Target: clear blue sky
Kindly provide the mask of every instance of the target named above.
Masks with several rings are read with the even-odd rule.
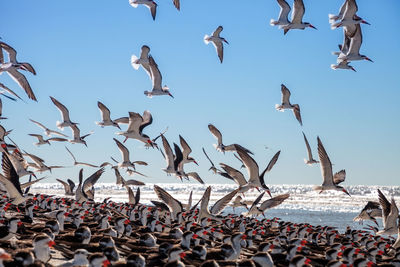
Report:
[[[255,158],[263,169],[277,150],[282,151],[278,162],[266,179],[268,184],[318,184],[322,181],[319,166],[307,167],[303,161],[306,151],[301,131],[305,131],[317,159],[316,136],[320,135],[336,171],[344,168],[347,172],[346,184],[399,185],[400,145],[399,69],[400,53],[399,20],[400,2],[396,0],[378,1],[358,1],[358,14],[372,24],[362,26],[364,41],[360,51],[376,62],[353,62],[357,72],[330,69],[330,64],[335,63],[335,57],[330,54],[344,38],[341,30],[331,30],[328,21],[328,14],[338,12],[343,0],[325,1],[305,0],[306,10],[304,19],[319,29],[292,30],[285,37],[280,29],[269,25],[270,19],[278,16],[279,8],[275,0],[257,1],[247,5],[242,1],[197,1],[181,0],[181,12],[176,11],[171,1],[158,1],[157,18],[153,21],[146,7],[131,8],[127,0],[119,1],[26,1],[14,0],[0,3],[2,18],[0,37],[18,51],[18,60],[32,63],[38,76],[26,75],[38,99],[38,103],[29,100],[19,87],[6,74],[0,75],[0,81],[19,93],[27,103],[3,100],[3,115],[10,119],[0,122],[8,129],[15,129],[10,136],[24,149],[44,158],[48,165],[71,165],[72,161],[61,142],[49,146],[35,147],[32,143],[37,141],[27,133],[42,133],[41,129],[29,122],[28,118],[38,120],[54,130],[61,115],[48,97],[56,97],[70,109],[71,120],[79,122],[82,134],[95,131],[87,140],[89,147],[67,144],[79,160],[99,164],[112,156],[121,159],[113,139],[116,128],[100,128],[93,123],[101,118],[96,104],[99,100],[109,107],[113,118],[127,116],[129,110],[142,113],[147,108],[153,115],[154,123],[144,131],[152,137],[169,126],[166,136],[171,143],[179,142],[178,134],[182,135],[193,149],[193,156],[201,165],[186,165],[186,171],[197,171],[207,183],[224,183],[229,181],[208,171],[209,165],[201,150],[203,145],[215,163],[224,162],[238,168],[238,163],[232,154],[221,155],[212,146],[215,140],[208,130],[207,123],[213,123],[223,134],[225,144],[239,143],[255,152]],[[139,55],[142,44],[147,44],[163,75],[163,83],[169,86],[175,98],[163,97],[146,98],[142,91],[151,89],[151,83],[144,70],[135,71],[130,64],[131,54]],[[150,166],[137,168],[151,177],[143,180],[149,182],[167,182],[178,181],[173,177],[169,177],[161,170],[166,165],[158,150],[145,150],[137,140],[129,140],[125,143],[131,151],[133,160],[147,160]],[[278,113],[273,106],[281,100],[280,86],[283,82],[292,92],[292,103],[300,103],[304,125],[301,129],[291,112]],[[205,34],[211,34],[220,24],[224,27],[222,34],[231,44],[225,46],[224,64],[220,64],[212,44],[204,45],[203,38]],[[51,182],[56,178],[77,178],[79,166],[55,171],[47,181]],[[114,174],[108,169],[101,181],[108,182],[115,181]],[[95,169],[85,168],[85,174],[89,175]]]

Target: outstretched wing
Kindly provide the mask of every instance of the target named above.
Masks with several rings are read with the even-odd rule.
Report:
[[[223,197],[220,199],[211,207],[210,212],[211,214],[216,215],[220,214],[225,208],[236,194],[238,193],[239,189],[236,189]]]

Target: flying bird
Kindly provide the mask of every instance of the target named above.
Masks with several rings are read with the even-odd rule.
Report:
[[[86,166],[91,167],[97,168],[100,167],[92,164],[82,162],[78,162],[72,152],[65,146],[65,147],[67,151],[71,156],[72,157],[74,162],[74,166],[81,165],[82,165]]]
[[[291,29],[299,29],[303,30],[308,27],[315,29],[317,28],[313,26],[313,25],[307,22],[302,21],[305,11],[303,0],[294,0],[293,9],[290,23],[285,25],[280,25],[279,27],[284,30],[284,34],[285,34]],[[284,9],[284,13],[289,12],[287,8],[287,2]]]
[[[62,104],[56,99],[50,96],[50,98],[54,104],[59,110],[62,116],[63,121],[62,122],[58,121],[57,122],[56,124],[59,129],[63,130],[65,126],[66,127],[71,127],[71,128],[77,124],[77,123],[71,121],[69,115],[69,110]]]
[[[80,130],[75,123],[68,127],[70,127],[73,133],[73,139],[67,140],[71,143],[74,144],[79,143],[84,144],[87,148],[87,144],[85,140],[84,139],[94,133],[92,132],[91,132],[85,135],[81,136],[80,134]]]
[[[30,119],[29,120],[37,125],[44,130],[45,135],[50,136],[53,134],[65,137],[69,137],[68,136],[62,133],[55,131],[51,130],[42,124],[34,120]]]
[[[349,38],[350,42],[348,46],[348,51],[341,51],[337,59],[338,64],[339,63],[343,61],[348,61],[346,62],[361,60],[366,60],[372,62],[373,62],[369,57],[360,54],[360,50],[362,43],[363,40],[362,35],[361,28],[360,24],[356,24],[355,26],[349,26],[344,28],[345,33],[345,37]],[[355,27],[354,30],[353,29],[352,31],[353,27]]]
[[[67,182],[64,181],[60,179],[55,179],[63,185],[65,191],[65,195],[70,196],[76,195],[74,193],[75,184],[72,180],[68,179],[67,178]]]
[[[284,0],[277,0],[278,4],[280,7],[280,11],[278,20],[276,21],[273,19],[270,20],[270,24],[271,26],[288,25],[290,22],[288,18],[288,15],[291,9],[288,3]]]
[[[243,150],[250,154],[254,154],[251,151],[237,144],[225,145],[223,144],[222,139],[222,135],[221,133],[214,125],[210,124],[209,123],[208,127],[213,136],[217,139],[217,143],[219,144],[214,144],[214,146],[217,150],[222,152],[225,153],[225,151],[236,151],[236,147],[240,147]]]
[[[339,27],[357,24],[361,23],[371,25],[366,21],[364,20],[360,17],[356,15],[358,8],[357,4],[355,0],[346,0],[342,6],[340,10],[339,15],[335,16],[336,15],[329,14],[329,20],[331,24],[331,29],[335,29]]]
[[[284,112],[285,109],[289,109],[293,110],[293,112],[296,118],[302,127],[302,120],[300,112],[300,106],[297,104],[291,104],[290,101],[290,96],[291,94],[289,90],[285,85],[281,84],[282,101],[281,105],[277,104],[275,106],[276,110]]]
[[[23,203],[26,199],[23,195],[20,182],[19,179],[20,178],[17,173],[7,154],[3,152],[2,155],[2,166],[3,174],[0,174],[0,181],[4,186],[7,191],[8,194],[12,204],[18,205],[19,204]]]
[[[120,142],[117,139],[113,138],[113,139],[116,143],[121,153],[123,160],[122,158],[122,162],[118,163],[118,167],[121,168],[127,168],[132,167],[133,169],[137,169],[135,167],[135,163],[137,163],[143,165],[147,165],[147,163],[140,161],[133,161],[131,162],[129,158],[129,150]]]
[[[322,186],[314,186],[313,189],[321,192],[328,190],[332,190],[341,191],[345,193],[350,196],[346,189],[339,185],[341,183],[345,181],[346,175],[345,169],[333,174],[332,168],[332,164],[326,151],[319,137],[317,138],[318,144],[318,152],[323,180]]]
[[[112,126],[116,127],[120,129],[120,127],[116,121],[111,120],[110,115],[110,111],[104,104],[99,101],[97,103],[101,113],[102,119],[102,121],[100,122],[95,122],[96,124],[102,126],[100,127],[108,126]]]
[[[313,158],[311,148],[307,139],[303,131],[303,135],[307,150],[308,155],[308,159],[304,159],[304,161],[307,165],[311,165],[316,163],[320,163],[314,159]]]
[[[125,131],[121,132],[117,132],[116,134],[125,136],[125,140],[122,142],[124,143],[130,138],[138,140],[142,142],[151,146],[155,145],[154,144],[152,140],[151,140],[149,136],[143,133],[144,128],[152,124],[153,120],[152,116],[150,112],[146,110],[143,114],[142,116],[138,113],[133,112],[129,112],[129,122],[128,129]]]
[[[398,234],[398,226],[399,210],[393,197],[392,196],[391,202],[389,202],[382,192],[378,189],[379,202],[381,206],[382,210],[382,217],[383,225],[384,229],[382,230],[377,232],[376,235],[394,235]]]
[[[42,135],[38,134],[27,134],[30,136],[36,137],[38,141],[39,142],[34,143],[34,145],[38,146],[46,144],[51,145],[50,141],[56,141],[61,142],[68,141],[68,139],[64,138],[55,137],[46,139],[44,139]]]
[[[210,35],[212,36],[208,36],[207,33],[204,37],[204,41],[206,45],[207,44],[210,42],[213,44],[216,50],[216,51],[221,63],[223,62],[223,42],[226,42],[224,43],[229,44],[227,40],[224,38],[219,36],[224,27],[220,26]]]
[[[134,55],[131,56],[131,63],[132,67],[136,70],[138,70],[141,65],[144,70],[145,70],[151,80],[152,77],[150,76],[152,75],[150,70],[149,59],[149,54],[150,50],[149,46],[145,45],[144,44],[141,48],[140,58],[138,58]]]
[[[151,0],[129,0],[129,3],[132,7],[137,8],[139,4],[140,5],[143,5],[147,7],[150,10],[153,20],[155,20],[156,14],[157,3]]]
[[[144,94],[150,98],[157,95],[168,95],[173,98],[174,98],[172,94],[171,95],[170,90],[166,85],[162,86],[162,76],[160,71],[159,70],[158,66],[151,55],[149,57],[150,76],[152,81],[152,91],[144,91]]]

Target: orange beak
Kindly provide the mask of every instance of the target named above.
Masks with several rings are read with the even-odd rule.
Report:
[[[52,240],[47,243],[49,247],[53,247],[56,243]]]

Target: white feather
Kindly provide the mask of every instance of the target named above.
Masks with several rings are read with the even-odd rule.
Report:
[[[140,64],[137,64],[138,60],[137,56],[133,55],[131,57],[131,63],[132,67],[136,70],[138,70],[140,66]]]

